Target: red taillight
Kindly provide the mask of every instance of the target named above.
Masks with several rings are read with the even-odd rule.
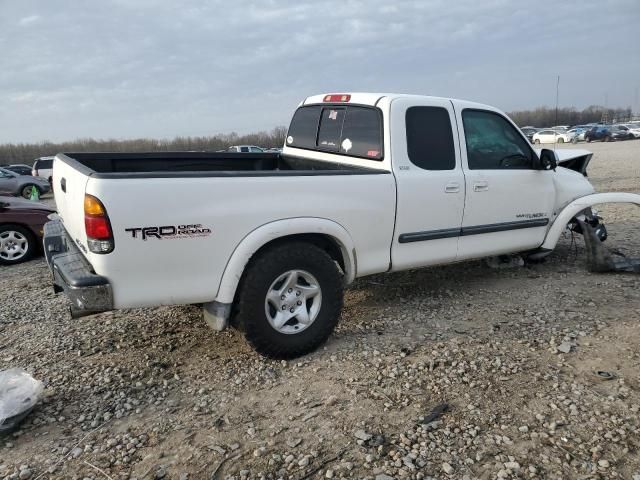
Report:
[[[87,236],[92,239],[102,240],[111,239],[111,232],[108,220],[104,217],[93,217],[85,214],[85,228]]]
[[[84,201],[85,229],[88,247],[91,252],[103,254],[113,251],[113,236],[109,219],[105,208],[99,199],[89,194],[85,194]]]
[[[324,97],[323,101],[326,102],[349,102],[351,98],[351,94],[329,94]]]

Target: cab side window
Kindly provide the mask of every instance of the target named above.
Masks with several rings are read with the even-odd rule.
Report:
[[[455,170],[456,163],[454,143],[451,122],[448,111],[443,107],[416,106],[408,108],[405,117],[406,125],[407,151],[410,161],[415,165],[426,170]]]
[[[517,132],[514,126],[499,114],[490,111],[465,109],[462,114],[467,151],[468,165],[470,170],[483,169],[489,170],[504,169],[534,169],[534,154],[525,138]]]

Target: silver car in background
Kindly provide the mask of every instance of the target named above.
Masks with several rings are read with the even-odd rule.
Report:
[[[0,168],[0,195],[21,196],[25,198],[30,198],[34,187],[37,188],[40,195],[49,192],[51,188],[47,179],[25,175],[20,175],[4,168]]]

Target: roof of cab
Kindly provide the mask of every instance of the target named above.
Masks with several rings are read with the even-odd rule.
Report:
[[[322,104],[325,103],[325,99],[330,96],[337,96],[346,95],[350,98],[344,102],[336,102],[338,103],[367,105],[374,106],[378,105],[381,99],[386,98],[393,100],[399,98],[427,98],[450,101],[455,99],[443,97],[439,97],[424,95],[389,93],[355,92],[334,92],[308,96],[300,105]],[[481,108],[488,108],[493,110],[495,107],[474,102],[463,101],[466,103]]]

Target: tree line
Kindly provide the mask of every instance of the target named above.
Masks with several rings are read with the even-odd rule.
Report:
[[[235,133],[196,137],[178,137],[171,139],[154,139],[144,138],[124,140],[113,139],[99,140],[89,138],[57,143],[50,142],[7,144],[0,144],[0,165],[18,163],[31,164],[35,158],[52,155],[61,152],[140,152],[167,151],[209,151],[226,150],[229,146],[242,144],[255,145],[268,148],[273,147],[280,147],[284,144],[287,128],[280,125],[269,132],[261,132],[244,135]],[[631,108],[610,108],[594,105],[579,111],[573,107],[557,109],[548,107],[541,107],[531,110],[514,111],[508,114],[518,126],[550,127],[556,125],[575,125],[598,122],[605,118],[610,122],[623,122],[633,119]]]
[[[601,106],[593,105],[582,110],[578,110],[572,107],[568,108],[559,108],[556,115],[556,108],[548,107],[540,107],[533,110],[513,111],[509,115],[517,125],[521,126],[547,127],[559,125],[569,125],[569,126],[592,123],[600,123],[603,119],[608,119],[608,123],[619,122],[625,122],[632,119],[632,108],[606,108]]]
[[[224,150],[233,145],[257,145],[265,148],[280,147],[284,144],[287,128],[280,125],[269,132],[261,132],[244,135],[239,135],[235,133],[195,137],[176,137],[172,139],[153,139],[145,138],[122,140],[115,139],[99,140],[89,138],[57,143],[50,142],[6,144],[0,144],[0,165],[16,164],[20,163],[31,165],[37,157],[54,155],[61,152],[143,152],[166,151],[213,151]]]

